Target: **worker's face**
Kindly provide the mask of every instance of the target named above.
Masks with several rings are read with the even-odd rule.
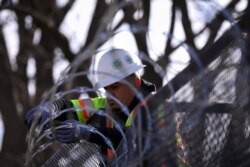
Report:
[[[133,90],[131,88],[131,84],[130,86],[127,84],[123,82],[117,82],[104,88],[105,89],[107,94],[111,94],[115,98],[124,105],[128,107],[131,103],[133,99],[135,94]],[[119,104],[118,104],[112,99],[108,97],[108,103],[110,106],[112,110],[116,110],[121,108]]]

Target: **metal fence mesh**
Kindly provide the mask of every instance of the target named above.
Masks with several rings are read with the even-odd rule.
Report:
[[[117,150],[117,157],[109,162],[108,166],[182,166],[214,166],[218,167],[235,166],[250,166],[249,158],[250,142],[249,136],[250,132],[249,101],[249,93],[248,78],[249,68],[245,63],[244,58],[240,50],[236,48],[236,44],[231,44],[229,47],[222,51],[212,63],[204,69],[203,74],[199,74],[190,81],[169,98],[164,92],[164,88],[159,90],[154,96],[150,97],[146,105],[149,114],[142,108],[138,111],[134,127],[129,130],[126,135],[128,143],[125,147],[123,140]],[[66,145],[59,145],[52,155],[40,163],[44,166],[105,166],[104,159],[99,152],[97,145],[82,141],[81,143]],[[34,162],[36,158],[46,154],[46,149],[39,153],[33,159]],[[133,144],[134,138],[137,147],[133,149]],[[139,140],[143,146],[139,149]],[[141,125],[144,128],[137,128]],[[143,115],[148,115],[145,119]]]
[[[28,151],[28,166],[58,166],[62,167],[69,166],[80,166],[84,167],[95,166],[136,166],[175,167],[179,166],[206,167],[219,167],[238,166],[245,167],[250,166],[249,151],[250,153],[250,115],[249,106],[250,102],[249,77],[249,66],[245,60],[246,58],[241,43],[236,42],[237,34],[235,39],[224,47],[218,52],[212,52],[214,59],[207,65],[197,63],[196,72],[191,70],[186,76],[189,81],[175,90],[169,82],[163,87],[159,89],[157,93],[150,97],[145,105],[138,109],[136,118],[134,124],[126,133],[126,141],[122,140],[116,151],[117,156],[112,159],[108,159],[100,153],[100,149],[97,145],[84,141],[74,144],[62,144],[45,137],[44,132],[36,130],[35,125],[31,129],[29,140],[30,145]],[[190,52],[191,62],[197,59]],[[210,51],[206,51],[206,56],[209,56]],[[53,135],[53,131],[49,132]]]

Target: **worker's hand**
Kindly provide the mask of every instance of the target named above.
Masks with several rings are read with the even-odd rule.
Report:
[[[58,141],[65,143],[72,143],[80,141],[81,139],[88,140],[90,135],[90,127],[87,126],[82,124],[78,121],[71,119],[72,120],[67,120],[61,123],[60,126],[57,127],[55,131],[55,135]]]
[[[45,103],[45,104],[37,106],[33,108],[27,113],[25,118],[25,122],[28,127],[30,127],[32,123],[35,119],[36,118],[38,122],[39,125],[45,124],[43,123],[48,119],[51,114],[50,112],[50,108],[48,103]]]

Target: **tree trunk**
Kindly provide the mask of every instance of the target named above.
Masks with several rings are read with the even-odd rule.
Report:
[[[25,137],[26,133],[25,130],[26,128],[18,116],[15,103],[12,86],[11,79],[10,79],[12,74],[9,60],[5,44],[3,37],[2,31],[0,31],[0,51],[2,58],[0,62],[0,81],[1,79],[0,85],[1,89],[0,104],[0,110],[2,114],[2,118],[4,122],[4,130],[5,128],[2,149],[0,155],[0,162],[1,166],[5,166],[14,167],[23,166],[24,162],[25,144]]]

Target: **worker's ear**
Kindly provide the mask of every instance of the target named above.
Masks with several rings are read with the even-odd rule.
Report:
[[[135,74],[134,83],[136,87],[136,88],[140,88],[141,86],[141,80],[140,76],[136,75]]]

